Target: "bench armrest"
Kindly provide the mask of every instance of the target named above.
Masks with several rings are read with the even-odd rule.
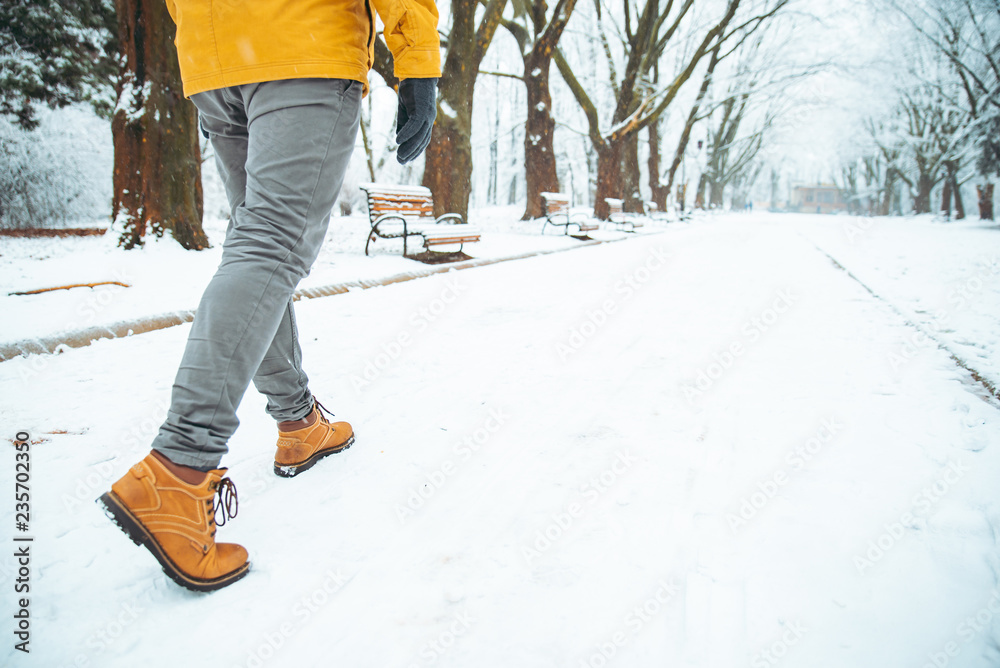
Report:
[[[461,215],[456,213],[447,213],[437,218],[435,221],[436,225],[446,221],[453,220],[458,222],[452,224],[464,224],[464,221]]]

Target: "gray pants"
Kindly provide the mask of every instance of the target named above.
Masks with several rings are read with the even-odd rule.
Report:
[[[297,285],[310,271],[327,231],[330,215],[352,153],[359,121],[362,84],[339,79],[293,79],[232,87],[200,93],[191,98],[199,109],[202,128],[210,137],[232,211],[220,265],[201,298],[172,391],[171,405],[152,447],[177,464],[203,469],[217,468],[239,423],[235,413],[251,380],[268,401],[267,412],[278,421],[302,419],[312,410],[312,398],[301,362],[292,298]]]

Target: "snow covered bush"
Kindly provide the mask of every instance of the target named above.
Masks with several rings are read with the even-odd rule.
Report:
[[[0,119],[0,229],[20,229],[32,227],[61,227],[90,224],[96,219],[109,216],[112,181],[113,155],[109,124],[85,107],[72,107],[57,111],[41,110],[41,122],[36,130],[26,131],[4,119]]]

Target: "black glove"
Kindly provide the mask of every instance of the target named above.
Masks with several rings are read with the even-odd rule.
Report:
[[[398,92],[399,103],[396,135],[397,151],[397,161],[401,164],[405,164],[413,160],[421,154],[429,143],[436,114],[436,98],[437,78],[408,78],[400,82]]]

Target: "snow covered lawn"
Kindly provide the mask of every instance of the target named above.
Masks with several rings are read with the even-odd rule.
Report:
[[[177,587],[99,511],[92,501],[144,454],[161,420],[189,325],[0,365],[0,417],[8,432],[27,428],[40,442],[32,448],[32,654],[14,656],[10,635],[0,651],[2,665],[64,666],[207,665],[219,666],[522,667],[986,667],[1000,664],[1000,494],[1000,414],[995,400],[937,344],[918,345],[899,363],[900,351],[917,337],[938,297],[964,284],[970,295],[934,336],[987,378],[997,373],[998,275],[974,270],[1000,252],[996,228],[915,221],[880,221],[852,244],[843,227],[859,219],[752,215],[670,227],[658,234],[309,301],[297,305],[306,366],[319,399],[356,427],[357,444],[293,480],[271,474],[275,430],[254,390],[247,393],[226,465],[240,492],[240,515],[218,537],[247,545],[254,566],[245,580],[211,595],[195,595]],[[4,526],[14,526],[12,499],[0,507]],[[11,592],[14,574],[8,557],[0,587]]]

